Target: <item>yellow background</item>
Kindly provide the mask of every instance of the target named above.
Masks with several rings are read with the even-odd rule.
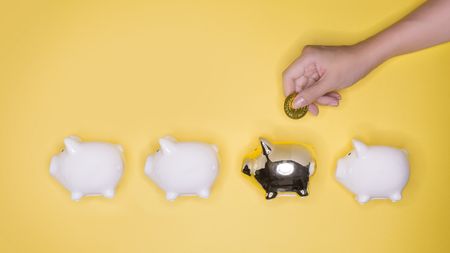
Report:
[[[345,44],[357,42],[389,25],[419,5],[421,1],[301,1],[284,1],[3,1],[0,5],[0,252],[256,252],[450,252],[450,193],[449,189],[450,171],[450,117],[448,101],[450,94],[450,48],[448,44],[397,58],[384,64],[355,86],[343,92],[341,107],[322,109],[319,117],[308,116],[296,122],[283,115],[281,73],[306,44]],[[157,139],[167,133],[179,139],[207,141],[219,145],[221,163],[220,174],[209,199],[185,197],[172,203],[165,200],[163,192],[145,177],[143,169],[146,156],[158,147]],[[113,200],[96,197],[84,198],[79,203],[71,201],[69,193],[50,176],[48,170],[50,158],[62,148],[63,138],[72,134],[91,140],[108,141],[122,144],[125,148],[126,170]],[[371,144],[384,144],[407,148],[410,154],[411,177],[401,202],[373,201],[362,207],[334,178],[335,161],[350,149],[353,136]],[[310,196],[304,199],[288,197],[265,201],[263,194],[240,173],[241,158],[258,145],[259,135],[274,141],[292,141],[312,144],[317,155],[317,172],[311,180]]]

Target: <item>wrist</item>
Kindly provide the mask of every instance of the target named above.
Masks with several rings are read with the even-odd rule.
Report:
[[[376,38],[373,37],[366,40],[360,42],[354,45],[355,50],[361,59],[373,67],[373,68],[381,64],[392,57],[387,47],[380,41]]]

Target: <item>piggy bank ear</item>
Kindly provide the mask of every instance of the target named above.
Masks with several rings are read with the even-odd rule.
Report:
[[[68,152],[73,153],[74,153],[78,150],[80,143],[80,138],[76,136],[70,136],[64,139],[65,148]]]
[[[164,137],[159,140],[161,151],[162,149],[163,153],[169,154],[173,152],[176,148],[176,142],[174,138],[170,137]]]
[[[364,155],[367,151],[368,148],[367,147],[364,143],[355,139],[353,139],[353,145],[355,149],[357,155],[360,156]]]
[[[260,138],[260,142],[263,152],[263,154],[267,156],[268,155],[273,151],[273,147],[271,143],[267,140],[263,138]]]

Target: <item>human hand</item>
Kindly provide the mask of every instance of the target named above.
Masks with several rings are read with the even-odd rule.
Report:
[[[293,103],[294,108],[308,106],[308,110],[314,115],[317,115],[319,111],[318,105],[331,106],[338,106],[341,96],[337,91],[352,85],[362,78],[378,65],[381,61],[377,55],[372,53],[362,45],[357,44],[352,46],[305,46],[302,53],[283,73],[283,81],[285,97],[294,92],[299,92]]]

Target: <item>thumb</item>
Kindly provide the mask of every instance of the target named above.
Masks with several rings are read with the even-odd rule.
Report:
[[[308,87],[301,91],[299,93],[295,99],[293,105],[294,108],[298,108],[306,106],[312,103],[318,99],[320,97],[331,91],[328,84],[325,80],[322,80],[315,84],[309,87]]]

